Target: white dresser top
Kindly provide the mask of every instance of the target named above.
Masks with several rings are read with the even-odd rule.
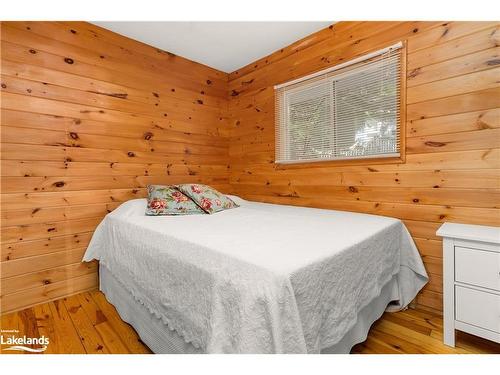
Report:
[[[438,236],[445,237],[486,242],[491,243],[500,244],[500,227],[493,227],[489,226],[475,225],[452,223],[444,223],[438,230],[436,233]]]

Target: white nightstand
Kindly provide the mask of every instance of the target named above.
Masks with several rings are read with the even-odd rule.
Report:
[[[437,230],[437,235],[443,237],[443,253],[444,323],[444,344],[455,347],[455,329],[485,338],[500,343],[500,228],[475,225],[445,223]]]

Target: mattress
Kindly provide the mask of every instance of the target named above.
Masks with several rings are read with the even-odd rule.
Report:
[[[427,281],[427,276],[417,249],[402,222],[393,218],[338,211],[274,205],[247,201],[232,197],[241,207],[209,215],[148,217],[144,215],[146,201],[141,199],[128,201],[106,216],[95,232],[83,260],[98,259],[138,303],[186,342],[205,353],[315,353],[338,344],[355,325],[360,312],[380,295],[385,285],[395,277],[397,281],[398,295],[391,309],[400,309],[407,305]]]
[[[134,328],[144,343],[156,354],[205,354],[202,350],[186,342],[176,331],[171,329],[158,318],[152,314],[127,291],[126,287],[119,282],[104,266],[100,264],[99,271],[100,289],[111,304],[115,306],[120,317]],[[348,354],[354,345],[365,341],[371,326],[384,312],[389,304],[399,297],[396,275],[381,289],[381,293],[359,312],[355,324],[336,345],[321,350],[321,354]]]

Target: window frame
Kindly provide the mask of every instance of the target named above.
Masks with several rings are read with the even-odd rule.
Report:
[[[337,159],[329,159],[307,160],[302,161],[298,160],[282,162],[276,160],[276,142],[275,149],[274,164],[276,169],[285,169],[302,168],[351,165],[353,166],[360,165],[387,164],[402,164],[406,162],[406,119],[407,61],[407,45],[406,40],[402,40],[400,50],[400,87],[399,120],[399,136],[400,148],[398,156],[391,156],[369,155],[365,157],[360,157]],[[360,55],[354,56],[350,59],[342,62],[342,64],[363,56],[380,50],[381,48],[371,50],[367,51]],[[274,101],[277,102],[277,93],[274,89]],[[332,68],[341,64],[335,64],[321,70]],[[274,123],[276,129],[278,125],[276,117]],[[286,111],[286,106],[283,106],[283,111]],[[315,72],[310,73],[315,75]]]

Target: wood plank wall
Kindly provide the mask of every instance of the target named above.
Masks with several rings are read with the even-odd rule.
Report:
[[[442,256],[441,241],[434,232],[445,221],[500,226],[500,112],[499,23],[492,22],[340,22],[230,74],[229,81],[231,141],[229,149],[231,169],[230,180],[234,193],[252,200],[371,213],[401,218],[412,233],[430,275],[430,282],[416,300],[420,306],[440,311],[442,307]],[[406,164],[332,164],[278,169],[274,165],[274,104],[273,85],[297,78],[394,43],[401,40],[407,40],[407,79]]]
[[[2,22],[1,27],[1,249],[1,312],[8,312],[96,287],[96,264],[81,264],[80,260],[96,226],[106,214],[126,200],[144,196],[146,185],[152,183],[200,182],[214,185],[223,191],[229,190],[227,124],[224,113],[227,108],[227,74],[132,40],[93,25],[81,22]]]
[[[443,221],[500,225],[500,166],[498,22],[340,22],[230,74],[226,74],[82,22],[2,22],[1,26],[1,221],[1,309],[4,313],[96,287],[96,264],[84,265],[79,262],[93,231],[104,215],[125,200],[143,196],[148,183],[202,182],[259,201],[357,211],[399,217],[407,224],[425,261],[432,280],[416,301],[423,307],[442,310],[441,243],[434,233]],[[329,165],[280,169],[274,167],[274,84],[296,78],[401,40],[407,40],[407,155],[405,164]]]

